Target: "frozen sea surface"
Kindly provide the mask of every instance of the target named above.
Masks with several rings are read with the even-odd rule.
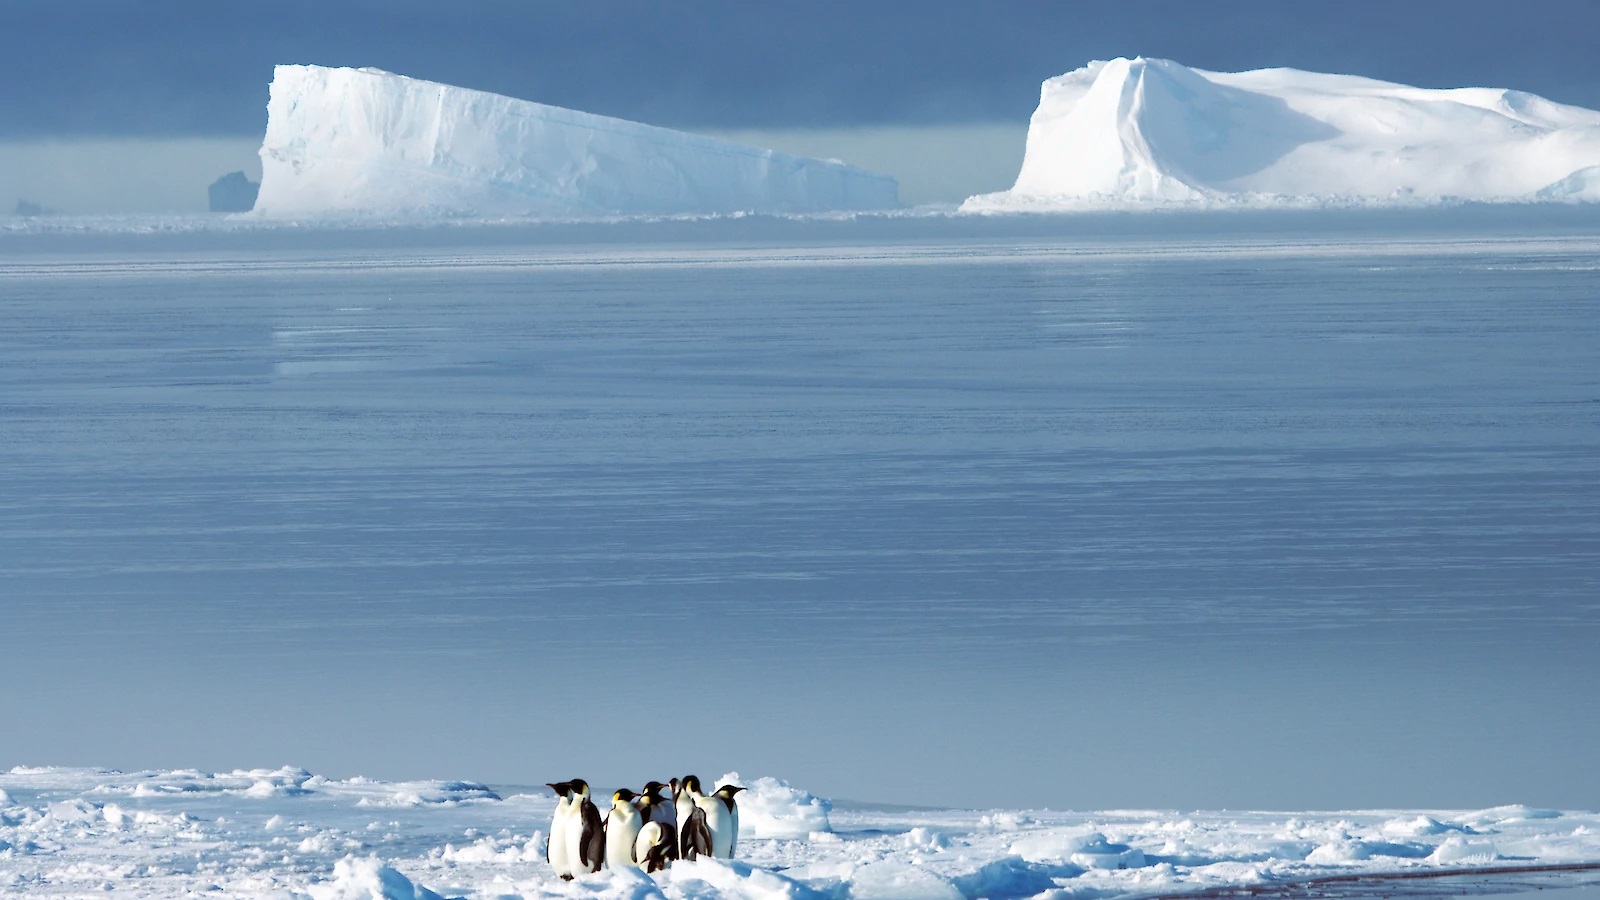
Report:
[[[555,800],[548,791],[460,782],[333,779],[286,767],[225,772],[17,768],[0,774],[0,896],[77,897],[108,892],[135,897],[215,896],[285,900],[421,900],[440,895],[478,900],[553,897],[673,898],[679,900],[730,898],[941,898],[1037,898],[1043,900],[1253,897],[1310,900],[1534,894],[1545,900],[1591,900],[1600,878],[1600,819],[1595,814],[1511,806],[1477,810],[1375,810],[1332,812],[1106,811],[885,809],[859,805],[827,813],[809,795],[771,779],[755,779],[742,798],[741,836],[736,860],[680,863],[654,876],[607,870],[564,885],[545,862],[545,837]],[[812,830],[781,828],[801,806]]]
[[[0,244],[0,603],[4,603],[0,762],[147,767],[306,764],[330,774],[533,783],[582,773],[596,783],[631,783],[658,771],[769,770],[830,795],[940,806],[1099,808],[1467,808],[1511,804],[1600,807],[1600,664],[1600,243],[1593,234],[1184,235],[572,245],[288,246],[278,239],[203,249]]]

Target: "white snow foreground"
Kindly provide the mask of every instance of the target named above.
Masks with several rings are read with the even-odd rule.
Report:
[[[798,157],[681,132],[368,69],[285,65],[276,67],[270,90],[267,127],[260,153],[263,177],[254,212],[271,218],[315,214],[446,214],[572,217],[730,213],[803,213],[891,208],[898,205],[895,180],[837,162]]]
[[[1031,119],[1022,168],[1011,190],[967,198],[962,211],[991,212],[1164,207],[1388,206],[1460,202],[1600,201],[1600,112],[1559,104],[1520,91],[1482,88],[1430,90],[1347,75],[1323,74],[1283,68],[1231,73],[1200,71],[1166,59],[1118,59],[1096,62],[1043,82],[1040,103]]]
[[[294,768],[221,773],[18,767],[0,775],[0,896],[75,897],[108,891],[131,897],[173,897],[193,894],[283,900],[412,900],[565,897],[618,898],[1018,898],[1097,900],[1260,887],[1332,876],[1469,872],[1498,868],[1600,863],[1600,815],[1509,806],[1475,811],[1371,811],[1324,813],[957,811],[836,810],[817,819],[826,802],[770,778],[749,781],[756,827],[743,829],[738,860],[681,862],[664,872],[608,871],[562,883],[545,862],[544,842],[555,799],[548,791],[498,792],[472,782],[383,782],[360,778],[336,781]],[[761,837],[775,823],[792,823],[783,837]],[[822,823],[823,829],[801,834],[800,822]]]

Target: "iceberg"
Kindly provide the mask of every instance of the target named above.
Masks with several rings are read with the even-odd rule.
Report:
[[[327,214],[432,214],[567,217],[733,213],[808,213],[880,209],[898,206],[895,179],[840,163],[794,156],[687,133],[364,68],[279,65],[270,87],[267,128],[260,151],[263,170],[255,212],[267,217]]]
[[[1095,63],[1043,82],[1040,102],[1030,121],[1023,165],[1011,190],[967,198],[961,209],[971,212],[1163,207],[1386,206],[1459,202],[1600,201],[1600,112],[1557,103],[1521,91],[1484,88],[1424,89],[1360,77],[1277,68],[1234,73],[1205,72],[1164,59],[1121,58]]]

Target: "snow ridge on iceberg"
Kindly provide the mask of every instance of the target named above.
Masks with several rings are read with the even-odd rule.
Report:
[[[268,123],[260,154],[264,173],[254,211],[272,217],[312,214],[425,213],[564,217],[752,212],[800,213],[897,207],[896,181],[839,162],[803,158],[681,132],[368,69],[285,65],[276,67],[268,107]]]
[[[1489,88],[1423,89],[1358,77],[1279,69],[1220,74],[1191,68],[1166,59],[1120,59],[1096,62],[1043,83],[1040,103],[1030,121],[1025,157],[1015,185],[1008,191],[969,198],[962,208],[968,211],[1176,206],[1411,205],[1452,201],[1509,202],[1600,201],[1600,112],[1558,104],[1527,93]]]

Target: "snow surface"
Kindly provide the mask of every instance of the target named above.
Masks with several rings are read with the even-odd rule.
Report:
[[[895,180],[840,163],[793,156],[672,130],[391,74],[380,70],[278,65],[270,89],[267,127],[261,151],[262,181],[255,212],[277,217],[311,214],[422,212],[451,214],[563,216],[688,214],[749,211],[795,213],[889,208],[898,205]]]
[[[1563,105],[1521,91],[1483,88],[1424,89],[1359,77],[1278,68],[1235,73],[1208,72],[1163,59],[1102,60],[1043,82],[1040,102],[1030,122],[1024,161],[1012,189],[967,199],[962,210],[978,212],[1165,206],[1415,205],[1448,202],[1600,201],[1600,112]]]
[[[1403,874],[1600,863],[1600,815],[1512,806],[1473,811],[1403,810],[1320,813],[1121,811],[1092,812],[850,809],[826,814],[826,802],[775,779],[753,779],[743,805],[739,860],[682,862],[655,876],[607,871],[564,884],[544,860],[544,837],[555,799],[546,792],[498,792],[471,782],[384,782],[361,778],[334,780],[291,767],[222,773],[18,767],[0,775],[0,894],[56,897],[113,891],[126,896],[169,897],[190,893],[303,900],[560,897],[949,898],[991,897],[1104,898],[1167,895],[1358,874]],[[823,829],[766,837],[775,822],[819,822]]]

